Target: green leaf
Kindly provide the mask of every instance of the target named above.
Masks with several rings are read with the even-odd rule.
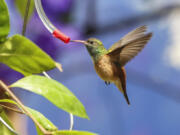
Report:
[[[84,107],[78,99],[72,94],[70,90],[60,83],[52,79],[47,78],[42,76],[33,75],[24,78],[18,81],[11,85],[11,87],[18,87],[23,88],[40,95],[45,97],[46,98],[55,105],[60,108],[68,112],[80,117],[84,118],[88,118]]]
[[[58,131],[53,134],[54,135],[96,135],[98,134],[88,132],[86,131],[78,131],[72,130],[74,131],[65,130],[61,130],[63,131]]]
[[[8,117],[4,111],[3,111],[0,113],[1,119],[2,117],[5,122],[6,120],[6,123],[12,127],[12,124],[8,118]]]
[[[25,106],[26,108],[31,114],[44,128],[49,131],[54,131],[58,130],[56,126],[44,116],[44,115],[37,111],[31,108]],[[17,105],[20,109],[21,108],[16,102],[10,99],[0,99],[0,103],[9,103]]]
[[[8,99],[0,99],[0,102],[3,103],[9,103],[17,105],[19,108],[19,106],[14,100]]]
[[[26,8],[27,2],[27,0],[15,0],[15,4],[22,17],[26,16],[25,15]],[[30,6],[29,9],[29,13],[28,18],[30,18],[34,10],[34,0],[31,0]]]
[[[56,126],[51,122],[43,115],[39,112],[32,109],[28,107],[26,107],[28,110],[37,121],[48,131],[54,131],[58,130]]]
[[[0,135],[14,135],[16,134],[11,131],[0,121]],[[12,125],[4,111],[3,110],[0,114],[0,116],[11,128],[12,126]],[[12,129],[13,129],[13,128],[12,127]]]
[[[37,111],[31,108],[25,106],[26,108],[31,114],[44,128],[49,131],[54,131],[58,130],[56,126],[44,116],[44,115]],[[17,105],[20,109],[21,108],[14,100],[8,99],[0,99],[0,103],[9,103]]]
[[[7,40],[6,42],[0,44],[0,62],[5,64],[11,68],[25,75],[25,76],[28,75],[35,73],[41,73],[44,71],[49,70],[55,68],[55,62],[44,52],[31,41],[24,37],[19,35],[15,35]]]
[[[10,29],[9,15],[8,10],[8,9],[4,0],[0,0],[0,42],[4,42],[9,33]]]
[[[38,126],[36,124],[36,130],[38,135],[44,135],[44,133],[40,130]]]

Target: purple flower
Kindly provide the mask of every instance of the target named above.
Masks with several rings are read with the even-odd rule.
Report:
[[[5,65],[0,63],[0,80],[1,80],[7,84],[10,84],[21,78],[23,76],[21,74],[11,69]]]
[[[50,18],[56,17],[60,16],[59,17],[69,12],[72,8],[73,4],[73,0],[52,0],[54,1],[48,0],[44,0],[42,1],[43,7],[45,11],[49,17]]]

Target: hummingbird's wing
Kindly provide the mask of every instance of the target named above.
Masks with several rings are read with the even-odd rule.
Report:
[[[109,49],[109,51],[111,51],[115,49],[120,47],[121,46],[122,46],[135,39],[136,39],[141,36],[144,35],[145,31],[146,33],[147,28],[144,24],[143,26],[141,26],[132,31],[127,34],[117,42],[112,45]]]
[[[149,33],[145,34],[146,28],[146,26],[142,26],[129,33],[120,40],[113,45],[112,46],[108,51],[108,55],[111,56],[112,59],[116,61],[119,61],[120,65],[123,66],[129,61],[137,55],[144,47],[150,39],[152,37],[152,33]]]

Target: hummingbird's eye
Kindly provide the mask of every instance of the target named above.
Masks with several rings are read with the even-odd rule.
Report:
[[[88,41],[88,43],[93,44],[95,43],[92,41]]]

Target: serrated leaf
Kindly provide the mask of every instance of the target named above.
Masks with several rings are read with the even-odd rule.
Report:
[[[25,15],[26,8],[27,2],[29,0],[15,0],[15,4],[22,17],[26,16]],[[28,18],[30,18],[34,10],[34,0],[31,0],[30,6],[29,9],[29,13]]]
[[[5,40],[8,35],[10,30],[10,26],[9,17],[8,9],[4,0],[0,0],[0,42],[6,41]]]
[[[54,135],[97,135],[97,134],[85,131],[79,131],[71,130],[73,131],[65,130],[61,130],[63,131],[58,131],[53,134]]]
[[[42,76],[34,75],[32,75],[19,80],[10,86],[13,87],[18,87],[29,90],[30,91],[40,95],[44,97],[50,101],[52,103],[63,110],[73,114],[80,117],[84,118],[88,118],[84,107],[80,101],[73,95],[70,90],[60,83],[52,79],[47,78]]]
[[[37,111],[31,108],[25,106],[26,108],[37,121],[48,131],[54,131],[58,130],[56,126],[44,116],[44,115]],[[18,106],[20,109],[20,107],[14,100],[8,99],[0,99],[0,103],[9,103],[14,104]]]
[[[24,37],[19,35],[15,35],[7,40],[6,42],[2,43],[0,43],[0,62],[5,64],[11,68],[21,73],[26,76],[29,75],[37,73],[41,73],[44,71],[52,69],[56,67],[55,64],[55,62],[44,52],[31,41],[28,39]]]

